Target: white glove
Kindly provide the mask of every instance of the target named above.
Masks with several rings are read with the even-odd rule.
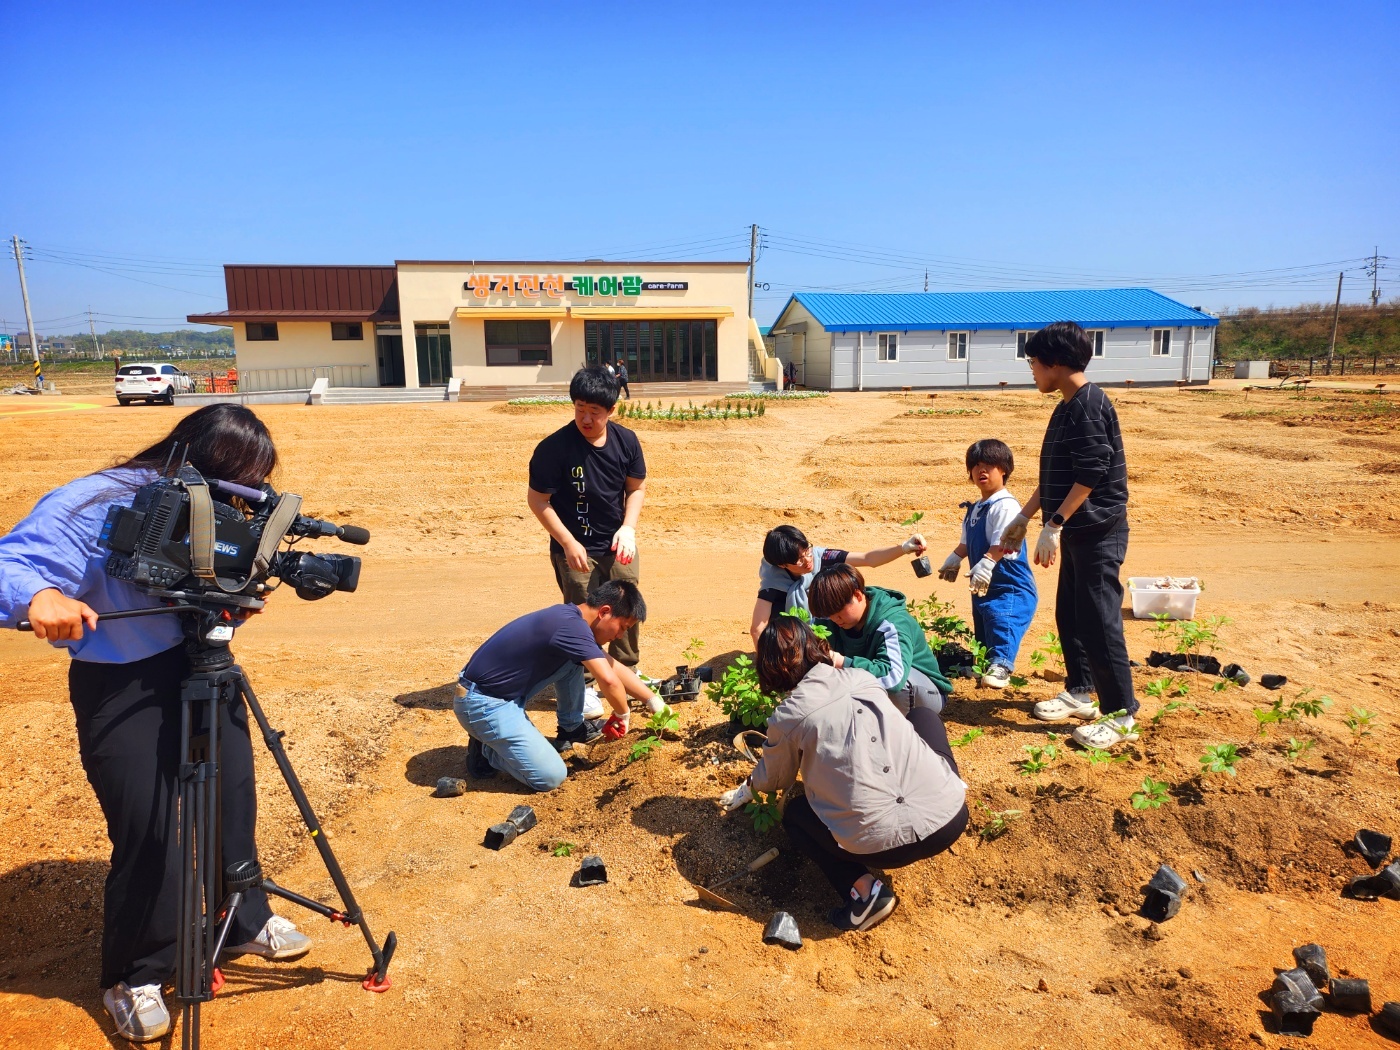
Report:
[[[972,594],[982,596],[987,594],[995,567],[997,563],[989,556],[984,556],[973,567],[970,574],[970,587]]]
[[[938,571],[939,578],[946,582],[957,582],[963,558],[955,552],[949,554]]]
[[[753,801],[754,797],[752,790],[747,780],[737,787],[721,794],[719,801],[725,812],[732,812]]]
[[[1062,527],[1047,523],[1042,529],[1036,544],[1034,559],[1035,564],[1047,568],[1054,565],[1060,547],[1061,531]]]
[[[614,534],[610,548],[617,553],[617,562],[624,565],[630,564],[634,560],[637,551],[635,531],[633,527],[622,525]]]
[[[1018,514],[1005,528],[998,544],[1006,551],[1017,552],[1026,535],[1030,519],[1023,514]]]
[[[654,694],[653,694],[643,702],[650,714],[657,714],[666,709],[666,705],[662,699]]]
[[[901,544],[901,549],[906,553],[913,553],[922,554],[926,546],[924,538],[921,534],[916,533]]]

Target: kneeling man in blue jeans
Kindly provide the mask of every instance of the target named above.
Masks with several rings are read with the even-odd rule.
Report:
[[[583,716],[585,697],[584,668],[591,672],[599,692],[626,732],[629,713],[628,696],[644,701],[652,711],[661,710],[662,703],[628,666],[617,662],[601,648],[646,619],[646,606],[637,586],[628,580],[607,580],[588,590],[584,603],[555,605],[518,618],[499,630],[477,649],[460,675],[454,713],[469,734],[467,766],[471,777],[485,780],[501,770],[538,792],[556,789],[567,777],[567,768],[560,754],[576,744],[591,744],[602,735],[603,718],[586,721]],[[558,730],[552,744],[534,726],[524,711],[527,701],[552,684],[556,689]]]

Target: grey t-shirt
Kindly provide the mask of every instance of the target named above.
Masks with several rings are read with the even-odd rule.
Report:
[[[760,580],[759,599],[771,602],[775,613],[785,612],[792,608],[808,609],[808,589],[817,572],[831,565],[845,563],[848,551],[837,549],[812,546],[813,570],[799,577],[795,577],[785,569],[761,559],[759,576]]]

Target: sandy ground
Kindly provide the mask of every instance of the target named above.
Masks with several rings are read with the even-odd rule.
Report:
[[[357,987],[369,960],[358,935],[283,908],[318,940],[313,954],[294,964],[231,963],[227,991],[204,1012],[207,1046],[415,1047],[651,1045],[1024,1047],[1296,1045],[1267,1030],[1262,995],[1296,943],[1324,943],[1335,971],[1370,978],[1375,1000],[1400,999],[1400,902],[1346,901],[1339,888],[1366,866],[1341,848],[1362,825],[1400,835],[1394,659],[1400,634],[1400,438],[1395,399],[1348,390],[1287,394],[1224,387],[1212,391],[1116,391],[1129,459],[1133,530],[1126,575],[1201,575],[1200,615],[1228,615],[1218,655],[1290,677],[1285,699],[1310,686],[1336,701],[1323,718],[1257,736],[1251,710],[1274,696],[1255,686],[1216,695],[1198,677],[1184,709],[1149,727],[1124,762],[1097,768],[1071,753],[1034,779],[1017,774],[1023,746],[1046,739],[1028,708],[1060,685],[1036,674],[1024,690],[998,694],[961,682],[947,715],[951,735],[985,731],[958,754],[975,803],[1024,814],[992,843],[970,834],[950,854],[892,873],[903,906],[871,933],[837,936],[823,921],[831,891],[777,830],[761,837],[741,818],[719,819],[712,798],[744,775],[718,707],[707,699],[679,708],[683,732],[646,763],[626,764],[626,744],[606,745],[555,794],[530,797],[501,778],[451,800],[430,797],[438,776],[461,773],[466,739],[450,710],[449,683],[475,645],[509,618],[556,600],[542,533],[523,504],[530,448],[568,412],[484,404],[262,409],[284,455],[278,485],[305,495],[307,511],[371,528],[360,592],[310,604],[283,595],[240,635],[237,651],[291,755],[377,933],[398,932],[393,990],[377,997]],[[1051,402],[1031,393],[894,396],[869,393],[774,407],[762,420],[698,424],[638,423],[651,473],[639,537],[650,619],[643,632],[643,669],[665,674],[692,637],[716,666],[745,650],[761,534],[774,523],[792,521],[820,542],[865,550],[904,538],[897,522],[919,509],[936,557],[956,543],[957,503],[975,495],[960,467],[969,442],[993,434],[1010,442],[1029,477]],[[111,1041],[95,980],[107,841],[78,762],[62,657],[28,637],[2,632],[0,643],[0,1046],[95,1047]],[[114,407],[110,399],[82,397],[97,408],[53,411],[74,397],[0,402],[0,528],[9,528],[47,490],[162,435],[176,410]],[[331,887],[267,755],[259,751],[263,864],[285,885],[330,900]],[[1160,862],[1200,873],[1179,916],[1156,929],[1137,915],[1141,886]],[[771,844],[784,851],[777,863],[732,887],[742,915],[698,906],[692,885],[729,874]],[[1388,1046],[1365,1018],[1325,1014],[1307,1046]],[[540,826],[499,854],[482,848],[483,831],[521,801],[535,805]],[[796,915],[807,943],[795,954],[760,943],[761,924],[779,907]],[[1198,774],[1206,745],[1247,744],[1236,779]],[[922,599],[933,590],[902,562],[869,572],[870,580]],[[1174,785],[1166,807],[1139,814],[1128,799],[1146,774]],[[582,891],[568,885],[582,852],[606,859],[610,884]],[[1052,626],[1053,574],[1037,571],[1044,602],[1021,659]],[[1357,744],[1341,719],[1353,705],[1379,713],[1379,724]],[[1148,623],[1127,622],[1134,658],[1156,647]],[[1294,765],[1282,745],[1293,734],[1318,743]],[[966,587],[942,584],[938,593],[968,615]],[[541,703],[533,716],[552,735],[552,713]],[[572,858],[550,855],[557,841],[578,846]]]

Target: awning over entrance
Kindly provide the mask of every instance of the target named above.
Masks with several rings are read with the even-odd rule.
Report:
[[[570,308],[570,317],[589,320],[689,320],[731,318],[735,313],[731,308],[720,306],[686,306],[678,305],[663,307],[607,306],[591,307],[576,306]]]
[[[485,320],[508,320],[521,321],[533,319],[563,319],[569,316],[567,306],[551,307],[459,307],[454,311],[459,320],[474,318]]]

